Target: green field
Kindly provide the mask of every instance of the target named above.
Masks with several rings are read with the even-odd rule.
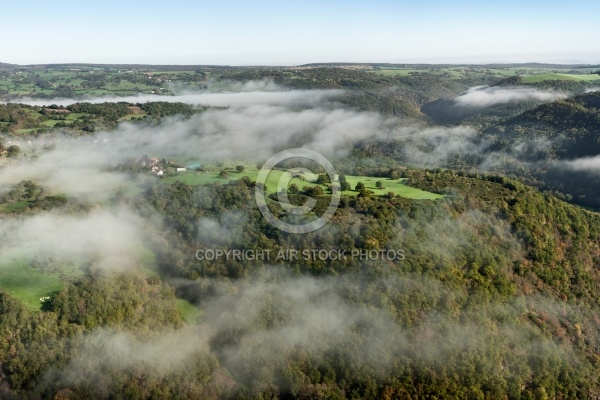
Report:
[[[589,70],[581,69],[575,70],[581,73],[563,73],[559,70],[554,70],[543,68],[495,68],[491,69],[483,67],[445,67],[443,68],[437,67],[435,68],[424,68],[420,69],[408,68],[391,68],[373,69],[370,72],[386,76],[410,76],[411,73],[424,73],[442,76],[449,78],[463,78],[468,76],[479,75],[495,76],[499,78],[514,76],[522,76],[522,83],[534,83],[546,80],[555,80],[584,81],[589,82],[600,81],[600,75],[594,74],[590,74]]]
[[[30,263],[32,256],[16,250],[4,251],[0,258],[0,289],[8,293],[25,304],[30,310],[39,310],[42,304],[39,299],[45,296],[49,296],[58,291],[63,287],[64,282],[77,278],[83,272],[75,265],[62,268],[56,272],[44,272],[32,267]],[[142,272],[147,276],[157,276],[156,257],[153,251],[140,244],[131,249],[132,253],[136,254],[139,258]],[[185,316],[197,318],[190,307],[198,311],[193,305],[189,304],[188,308],[181,307],[186,313],[181,312]]]
[[[138,93],[149,93],[156,92],[167,93],[168,90],[159,91],[159,86],[144,81],[146,71],[137,71],[131,74],[115,69],[105,70],[87,67],[82,69],[66,70],[42,70],[0,73],[0,91],[9,96],[34,96],[38,94],[45,94],[57,97],[70,97],[71,93],[65,96],[64,92],[56,91],[61,87],[70,89],[73,95],[80,95],[97,96],[110,94],[117,95],[134,95]],[[96,86],[87,82],[87,78],[91,76],[91,70],[103,77],[102,82]],[[179,79],[182,75],[181,73],[171,74],[163,72],[162,79]],[[186,71],[190,74],[194,74],[194,71]],[[38,84],[38,80],[42,82],[42,85]]]
[[[19,300],[31,310],[39,310],[42,304],[39,299],[45,296],[49,296],[58,291],[64,286],[59,272],[49,273],[41,272],[29,265],[29,261],[27,256],[11,251],[6,251],[0,257],[0,288]]]
[[[70,113],[65,117],[67,121],[68,120],[74,121],[80,118],[86,117],[87,116],[91,116],[91,114],[81,113],[77,113],[73,112],[71,113]]]
[[[22,129],[17,129],[15,132],[18,134],[26,134],[31,133],[37,131],[38,128],[26,128]]]
[[[201,310],[186,300],[182,299],[177,299],[176,305],[177,309],[181,314],[186,322],[190,324],[195,324],[202,314]]]
[[[394,180],[387,178],[382,178],[363,176],[346,176],[347,181],[354,188],[359,181],[363,183],[366,189],[373,191],[375,195],[383,195],[390,192],[405,198],[424,200],[433,200],[445,197],[439,194],[429,192],[409,186],[404,183],[406,179],[400,179]],[[375,185],[377,181],[381,181],[383,185],[383,189],[377,189]],[[353,191],[343,192],[344,194],[354,196],[358,194],[354,189]]]
[[[66,121],[54,120],[50,119],[52,120],[47,120],[42,122],[42,126],[43,125],[50,127],[54,127],[57,124],[61,122],[67,123],[71,123],[74,121]]]
[[[402,197],[413,199],[427,199],[432,200],[444,197],[443,195],[428,192],[406,185],[403,179],[392,180],[388,178],[380,178],[365,176],[345,176],[348,182],[353,189],[359,181],[363,183],[366,189],[373,191],[375,195],[384,195],[391,192]],[[233,180],[238,180],[245,176],[255,181],[259,170],[255,168],[247,168],[243,173],[238,173],[232,168],[223,167],[230,175],[226,178],[222,178],[218,176],[221,169],[209,169],[204,172],[189,171],[179,172],[162,180],[167,183],[178,181],[183,182],[189,185],[203,185],[215,183],[227,183]],[[266,181],[267,193],[274,193],[279,191],[284,187],[284,183],[289,180],[288,185],[296,184],[300,190],[305,186],[311,187],[319,185],[312,182],[316,177],[312,176],[308,176],[304,179],[297,177],[289,179],[290,175],[282,170],[273,170],[268,176]],[[344,191],[342,195],[355,196],[359,193],[354,190]],[[382,181],[384,189],[376,189],[376,181]],[[281,181],[282,176],[285,178]]]
[[[410,69],[379,69],[372,72],[374,72],[381,75],[388,76],[407,76],[412,72],[419,72],[418,70]]]
[[[221,169],[213,169],[203,172],[190,171],[180,172],[176,172],[175,175],[164,178],[164,182],[170,182],[179,181],[191,185],[203,185],[215,183],[227,183],[233,180],[238,180],[245,176],[253,180],[256,180],[259,170],[255,168],[249,168],[241,173],[236,172],[234,168],[228,168],[224,167],[223,169],[227,170],[230,175],[226,178],[219,177],[219,173]],[[269,175],[265,183],[269,193],[275,192],[284,186],[279,184],[279,180],[284,172],[279,170],[273,170]],[[303,180],[299,178],[291,178],[290,184],[295,183],[301,188],[304,186],[314,186],[315,184]]]
[[[579,81],[600,81],[600,75],[592,74],[572,74],[550,73],[546,73],[548,74],[531,75],[523,77],[522,82],[525,83],[531,83],[540,82],[546,80],[556,80]]]
[[[0,211],[7,212],[7,213],[20,211],[26,208],[30,203],[30,201],[23,201],[13,203],[5,204],[0,205]]]
[[[0,289],[20,301],[29,309],[33,311],[39,311],[43,304],[40,298],[54,295],[63,288],[65,280],[73,279],[80,275],[80,270],[75,267],[66,268],[58,272],[42,272],[30,265],[30,256],[13,250],[4,251],[0,258]],[[155,254],[147,248],[141,245],[132,250],[139,254],[143,272],[148,276],[157,276]],[[176,307],[187,323],[194,324],[202,314],[201,310],[184,299],[177,299]]]
[[[0,289],[22,302],[27,308],[33,311],[40,310],[42,303],[39,298],[54,295],[63,288],[64,280],[77,277],[80,273],[78,269],[72,268],[57,272],[47,273],[41,272],[30,265],[28,256],[14,251],[5,251],[0,258]],[[133,250],[139,253],[143,272],[148,276],[157,276],[155,254],[145,247],[141,246]],[[201,315],[201,310],[185,300],[178,298],[176,306],[186,322],[194,324]]]

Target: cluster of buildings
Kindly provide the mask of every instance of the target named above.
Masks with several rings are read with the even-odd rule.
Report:
[[[177,172],[184,172],[189,170],[194,171],[199,170],[201,166],[199,163],[193,164],[188,165],[184,167],[180,167],[172,164],[169,162],[163,161],[162,164],[158,158],[151,158],[146,155],[136,161],[143,169],[149,168],[151,174],[159,177],[164,175],[167,167],[171,167]]]

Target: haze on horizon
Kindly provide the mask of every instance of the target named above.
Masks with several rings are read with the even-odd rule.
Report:
[[[317,62],[483,63],[506,62],[600,63],[600,40],[597,27],[600,3],[587,0],[580,0],[567,4],[556,1],[539,2],[510,0],[502,3],[478,2],[469,0],[417,2],[382,0],[368,2],[333,0],[325,3],[309,0],[302,2],[278,2],[271,0],[218,2],[178,0],[168,3],[152,1],[119,2],[112,0],[93,4],[68,0],[59,4],[35,0],[25,3],[12,2],[4,5],[0,19],[9,39],[0,42],[0,62],[20,64],[70,63],[210,64],[251,65],[294,65]]]

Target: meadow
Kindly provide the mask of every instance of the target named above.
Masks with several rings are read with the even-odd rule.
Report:
[[[596,81],[600,82],[600,75],[594,74],[574,74],[552,73],[546,73],[544,74],[540,74],[527,76],[523,77],[522,82],[525,83],[534,83],[543,81],[548,80],[555,80],[578,81],[585,81],[587,82]]]
[[[30,265],[31,256],[18,253],[19,252],[9,250],[0,255],[0,287],[5,291],[22,302],[26,306],[31,310],[39,310],[42,305],[40,298],[54,294],[62,288],[64,280],[78,276],[79,272],[73,269],[62,270],[59,272],[42,272]]]
[[[417,69],[413,68],[379,68],[371,70],[370,72],[385,76],[396,76],[405,77],[414,74],[426,73],[453,79],[464,78],[469,76],[480,75],[493,76],[500,79],[512,76],[522,76],[522,83],[535,83],[547,80],[583,81],[588,82],[600,81],[600,75],[594,74],[588,69],[578,69],[571,71],[579,73],[565,73],[559,70],[544,68],[517,68],[513,67],[501,68],[469,67],[454,66],[450,67],[438,67]]]
[[[435,200],[445,196],[425,191],[406,185],[405,179],[393,179],[367,176],[349,176],[345,177],[353,189],[341,193],[346,196],[358,196],[358,191],[354,190],[358,182],[362,182],[366,189],[370,190],[376,195],[384,195],[391,193],[405,198]],[[255,167],[248,167],[242,172],[236,172],[235,166],[224,166],[220,168],[213,166],[207,166],[205,171],[192,171],[174,172],[162,180],[166,183],[180,181],[192,186],[219,183],[224,184],[234,180],[238,180],[245,176],[255,181],[258,175],[259,169]],[[286,181],[288,185],[296,184],[298,188],[320,186],[325,189],[325,185],[320,185],[314,182],[316,176],[291,177],[291,175],[283,170],[274,169],[269,174],[265,183],[268,193],[275,193],[283,189]],[[379,189],[375,186],[377,181],[382,181],[383,188]],[[228,177],[219,176],[221,170],[227,171]]]

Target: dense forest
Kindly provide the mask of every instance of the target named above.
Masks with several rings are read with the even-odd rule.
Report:
[[[599,217],[516,182],[499,176],[464,175],[448,171],[401,170],[413,186],[448,194],[442,202],[372,197],[345,198],[329,230],[303,236],[284,234],[266,225],[252,201],[252,181],[242,180],[225,185],[192,187],[182,183],[154,186],[138,197],[118,200],[146,218],[149,241],[156,252],[160,278],[131,273],[109,273],[89,263],[82,275],[53,296],[40,313],[27,310],[7,294],[2,294],[2,366],[5,398],[46,397],[65,398],[162,397],[335,397],[388,398],[411,396],[514,398],[581,398],[597,388],[599,279],[597,272]],[[197,248],[254,249],[258,247],[269,250],[314,248],[365,249],[403,249],[407,258],[393,261],[317,260],[268,265],[260,261],[197,261],[193,255]],[[149,348],[170,349],[178,339],[188,343],[176,343],[191,352],[159,374],[151,364],[164,365]],[[205,311],[197,325],[186,326],[175,306],[175,295],[185,298]],[[117,347],[123,340],[141,351],[130,360],[99,354],[100,349]],[[321,318],[341,318],[334,332],[314,324]],[[88,213],[94,211],[57,205],[57,213]],[[302,327],[307,337],[292,339],[285,332]],[[25,182],[19,192],[36,192],[33,184]],[[87,369],[90,379],[75,379],[74,374],[84,374]],[[261,358],[260,369],[251,367],[256,357]],[[40,197],[44,194],[24,193],[21,197]],[[4,200],[19,200],[16,191]]]
[[[12,103],[0,105],[0,122],[5,135],[0,142],[0,397],[4,399],[312,399],[383,399],[408,398],[489,399],[574,399],[600,397],[600,215],[579,205],[599,207],[595,161],[598,152],[600,93],[579,82],[528,82],[487,72],[436,71],[425,66],[406,74],[387,74],[322,65],[303,68],[206,68],[185,74],[186,83],[209,92],[247,95],[256,86],[279,101],[259,105],[260,96],[224,108],[165,102],[113,102],[39,106]],[[344,184],[334,217],[321,229],[301,235],[279,230],[263,218],[256,199],[257,178],[250,178],[269,151],[292,145],[300,147],[323,146]],[[315,182],[284,187],[292,205],[314,200],[316,216],[326,209],[334,190],[333,180],[319,170]],[[302,220],[279,197],[283,190],[269,194],[266,205],[275,218],[292,223]],[[83,80],[94,91],[111,81],[107,71]],[[416,199],[384,188],[395,185],[433,195]],[[130,80],[148,81],[152,75],[135,73]],[[324,99],[312,95],[331,89],[336,94]],[[198,257],[208,252],[243,256]],[[60,132],[66,140],[46,143]],[[356,134],[353,124],[373,132]],[[292,159],[290,166],[300,169],[307,166]],[[354,187],[345,180],[352,175],[359,181]],[[302,127],[290,131],[285,121]],[[341,115],[341,125],[330,123]]]

